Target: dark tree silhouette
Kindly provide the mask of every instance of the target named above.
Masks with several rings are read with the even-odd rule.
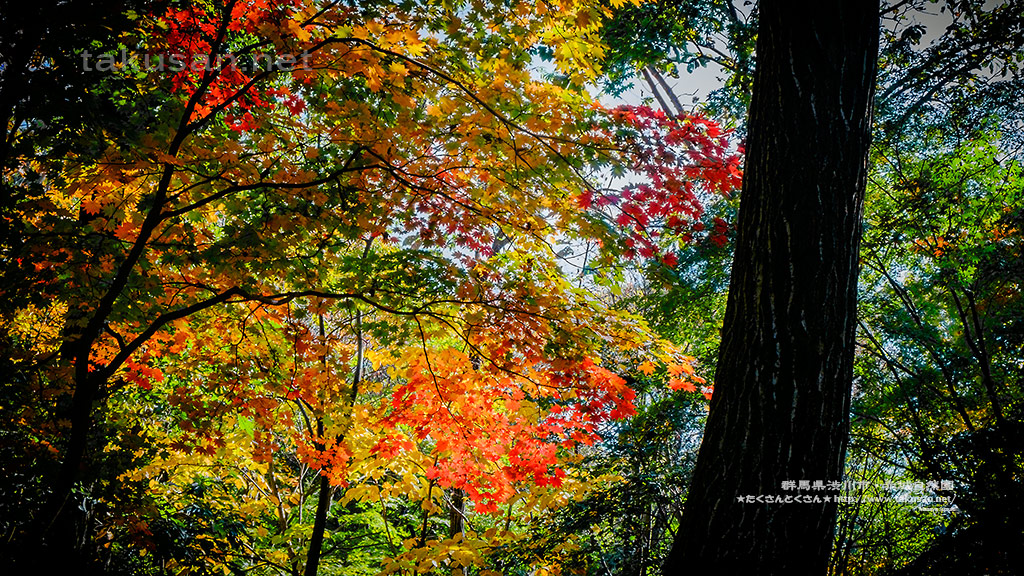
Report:
[[[833,537],[836,506],[832,502],[775,504],[740,502],[739,497],[783,494],[781,483],[788,480],[834,481],[841,479],[847,436],[856,318],[855,312],[861,218],[870,136],[870,112],[876,73],[879,27],[879,3],[850,0],[820,4],[761,1],[756,63],[748,128],[747,161],[738,224],[737,245],[710,414],[679,531],[664,574],[824,574]],[[826,492],[804,493],[824,497]]]

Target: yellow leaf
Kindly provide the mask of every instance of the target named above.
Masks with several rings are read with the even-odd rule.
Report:
[[[403,64],[399,62],[395,62],[389,65],[389,70],[394,74],[402,78],[406,77],[409,73],[409,69]]]
[[[309,32],[298,22],[294,20],[290,20],[287,25],[289,30],[295,37],[295,38],[301,42],[305,42],[309,40],[311,36]]]

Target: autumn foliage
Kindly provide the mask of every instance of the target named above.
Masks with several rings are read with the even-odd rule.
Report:
[[[459,490],[483,527],[564,502],[584,484],[570,476],[572,451],[598,440],[601,424],[633,414],[633,392],[622,377],[642,363],[668,368],[673,390],[698,391],[691,360],[654,336],[641,320],[601,297],[617,269],[643,259],[674,265],[675,255],[704,230],[702,197],[729,193],[739,182],[739,156],[720,127],[698,114],[672,118],[644,107],[604,110],[581,86],[597,74],[602,47],[593,39],[604,10],[593,2],[349,6],[295,1],[178,2],[137,18],[126,38],[141,53],[197,64],[178,69],[116,67],[108,72],[134,90],[110,95],[133,120],[123,133],[105,135],[95,150],[13,166],[3,176],[12,182],[35,178],[46,192],[17,206],[23,244],[8,256],[30,272],[20,289],[39,296],[4,316],[5,341],[27,398],[16,422],[24,448],[53,461],[41,484],[47,506],[15,530],[18,539],[38,535],[55,550],[64,545],[56,525],[82,525],[67,502],[93,489],[103,508],[92,517],[84,556],[148,553],[185,567],[297,566],[306,559],[313,481],[321,475],[359,505],[382,508],[393,571],[425,563],[482,564],[487,550],[515,536],[510,522],[486,536],[431,539]],[[393,500],[415,505],[424,514],[419,532],[403,543],[385,510]],[[635,175],[636,184],[601,190],[593,183],[607,167]],[[534,47],[547,49],[562,79],[550,79],[530,65]],[[169,525],[190,526],[195,535],[168,547]],[[562,257],[564,246],[586,247],[592,263]],[[189,511],[200,505],[212,515],[198,524]],[[724,242],[725,222],[713,226],[711,240]]]

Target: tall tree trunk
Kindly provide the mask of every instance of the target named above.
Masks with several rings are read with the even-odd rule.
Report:
[[[879,8],[877,1],[849,0],[822,3],[761,1],[757,59],[748,128],[747,162],[738,222],[737,244],[710,414],[677,538],[664,568],[665,574],[825,574],[833,535],[836,505],[823,498],[835,493],[804,491],[804,495],[821,497],[821,503],[747,503],[739,497],[796,494],[780,489],[783,480],[835,481],[841,478],[846,447],[856,319],[855,313],[860,225],[870,137],[870,115],[878,50]]]

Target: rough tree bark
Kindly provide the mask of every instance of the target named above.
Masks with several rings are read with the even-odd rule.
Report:
[[[737,243],[710,413],[679,531],[664,569],[664,574],[824,575],[833,535],[836,507],[834,503],[765,504],[739,502],[741,496],[795,494],[781,490],[783,480],[835,481],[841,478],[846,447],[856,319],[855,310],[861,218],[870,136],[870,115],[878,51],[879,6],[877,1],[843,0],[824,3],[761,1],[757,59],[749,119],[746,168],[738,224]],[[829,493],[805,491],[811,497]]]

